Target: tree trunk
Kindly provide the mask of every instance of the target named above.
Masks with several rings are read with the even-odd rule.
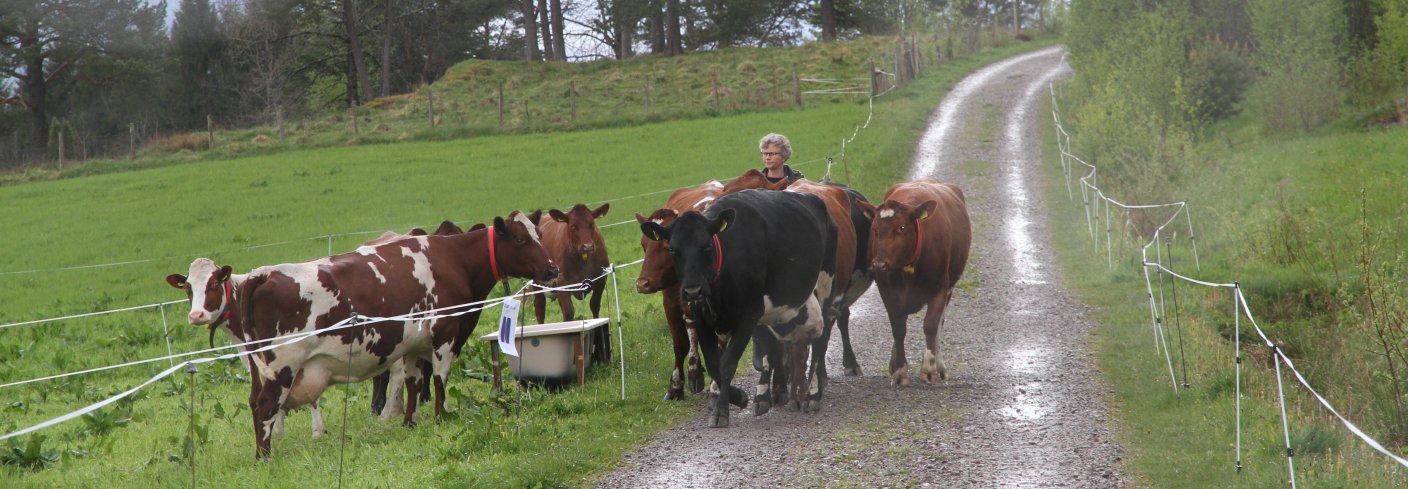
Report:
[[[663,5],[656,4],[651,7],[650,15],[647,19],[647,24],[649,35],[649,42],[652,53],[666,53],[669,49],[665,41],[665,29],[664,27],[665,17]]]
[[[821,0],[819,5],[822,24],[822,38],[823,42],[831,42],[836,40],[836,24],[835,17],[834,0]]]
[[[23,38],[20,43],[26,57],[26,74],[22,82],[25,102],[31,116],[31,162],[41,163],[47,154],[49,123],[47,112],[47,82],[43,68],[45,59],[37,34],[32,38]],[[35,29],[36,34],[38,26],[36,22]]]
[[[668,53],[672,55],[683,54],[680,18],[680,0],[666,0],[666,9],[664,30],[668,47]]]
[[[355,100],[350,100],[351,105],[358,105],[373,98],[372,90],[365,62],[365,57],[362,45],[357,32],[357,25],[354,11],[351,0],[341,0],[341,15],[347,39],[347,44],[352,65],[349,70],[356,78],[355,83],[349,79],[349,92],[356,95]]]
[[[537,27],[536,14],[533,0],[521,0],[521,4],[524,28],[525,49],[524,54],[526,61],[534,61],[538,59],[537,32]]]
[[[391,0],[384,0],[385,10],[382,37],[381,70],[381,85],[380,96],[385,97],[390,96],[390,63],[392,4]]]
[[[554,51],[553,35],[551,29],[549,0],[540,0],[538,10],[539,24],[543,45],[543,60],[550,61],[557,59],[557,55]]]
[[[564,21],[561,0],[550,0],[551,13],[551,22],[553,42],[553,51],[558,61],[567,61],[565,49]]]

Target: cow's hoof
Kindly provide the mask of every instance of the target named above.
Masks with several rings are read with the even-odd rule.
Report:
[[[821,411],[821,402],[818,398],[814,400],[808,400],[805,405],[803,411],[807,413],[815,413]]]
[[[747,408],[749,400],[747,396],[743,391],[743,390],[735,386],[729,386],[728,390],[729,398],[729,403],[740,408]]]
[[[729,423],[729,418],[727,414],[721,415],[715,414],[711,421],[710,428],[724,428],[728,427]]]
[[[791,409],[795,411],[801,411],[801,403],[796,400],[789,400],[786,405]]]
[[[416,421],[412,420],[407,420],[403,421],[403,426],[409,428],[413,428],[417,425]]]
[[[943,368],[938,368],[940,369],[921,372],[921,381],[926,384],[933,385],[946,378],[945,372]]]
[[[862,372],[859,366],[855,366],[853,367],[846,367],[844,370],[844,375],[848,377],[857,377],[862,375]]]
[[[754,416],[760,416],[769,412],[772,406],[772,402],[768,395],[764,394],[755,398]]]
[[[907,386],[909,383],[909,379],[908,374],[902,371],[896,371],[892,376],[892,386]]]

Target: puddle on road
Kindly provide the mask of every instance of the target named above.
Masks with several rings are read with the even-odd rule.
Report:
[[[1003,416],[1016,421],[1033,421],[1041,418],[1048,414],[1049,409],[1039,402],[1042,387],[1040,383],[1034,382],[1019,386],[1013,389],[1016,394],[1014,399],[1010,404],[999,409],[998,413]]]

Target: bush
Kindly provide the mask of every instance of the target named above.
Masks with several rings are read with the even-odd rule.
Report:
[[[1250,15],[1257,47],[1253,59],[1261,75],[1252,100],[1263,121],[1266,130],[1273,133],[1310,131],[1337,117],[1343,97],[1338,61],[1342,50],[1340,45],[1346,33],[1345,19],[1338,3],[1330,0],[1257,0],[1252,2]]]

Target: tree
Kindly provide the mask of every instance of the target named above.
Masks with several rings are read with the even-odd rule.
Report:
[[[0,0],[0,46],[0,77],[16,79],[19,85],[18,93],[5,100],[7,104],[18,103],[30,114],[30,135],[31,158],[37,162],[47,154],[51,114],[49,105],[56,99],[61,99],[76,86],[72,83],[59,83],[89,57],[100,56],[122,58],[149,46],[132,40],[150,32],[150,19],[166,9],[164,1],[150,6],[140,0]]]
[[[822,33],[822,38],[823,42],[833,42],[836,38],[836,21],[834,0],[820,0],[819,5],[819,14],[821,19]]]
[[[358,105],[373,98],[363,47],[361,41],[361,27],[358,21],[358,17],[353,0],[339,0],[342,25],[345,33],[349,63],[348,72],[349,84],[348,89],[349,105]]]
[[[173,110],[173,122],[180,127],[195,127],[204,124],[206,114],[217,114],[220,78],[219,68],[224,56],[224,42],[219,31],[219,20],[210,0],[182,0],[173,23],[171,37],[176,65],[175,83],[173,87],[175,102]]]

